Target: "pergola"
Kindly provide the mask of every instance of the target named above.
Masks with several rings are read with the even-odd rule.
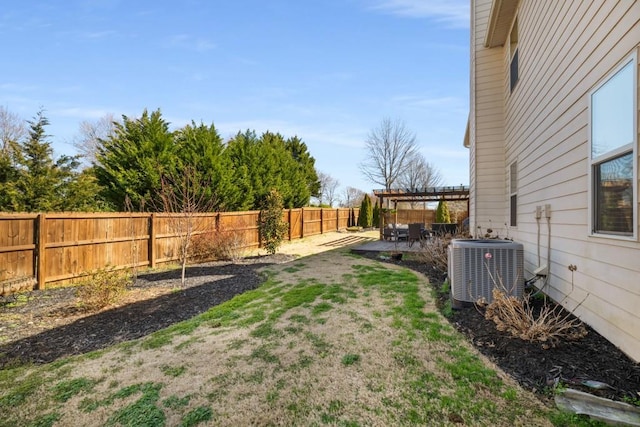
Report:
[[[384,189],[374,190],[374,195],[380,199],[380,205],[382,208],[385,199],[393,203],[396,211],[398,202],[438,202],[442,200],[447,201],[467,201],[467,212],[469,209],[469,186],[452,186],[432,187],[420,189]],[[380,231],[382,239],[383,227],[383,217],[381,214],[380,219]]]

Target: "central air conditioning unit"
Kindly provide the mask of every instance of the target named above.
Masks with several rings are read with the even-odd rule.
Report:
[[[489,304],[493,299],[492,292],[497,283],[499,287],[503,285],[507,294],[520,298],[524,293],[524,266],[523,245],[507,240],[493,240],[453,239],[449,246],[448,269],[453,307],[460,307],[463,302],[473,303],[482,298]]]

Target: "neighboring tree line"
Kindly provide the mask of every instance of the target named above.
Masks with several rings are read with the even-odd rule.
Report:
[[[91,160],[91,166],[80,169],[81,156],[64,156],[54,159],[50,138],[44,131],[49,122],[42,111],[24,128],[19,119],[0,107],[0,136],[2,140],[0,155],[0,211],[77,211],[134,210],[161,211],[165,209],[162,195],[168,192],[181,193],[189,185],[192,199],[214,211],[231,211],[260,209],[273,189],[278,192],[286,209],[307,206],[311,197],[320,195],[320,182],[315,167],[315,160],[310,154],[305,143],[296,136],[286,139],[278,133],[266,132],[259,136],[253,131],[240,132],[225,143],[214,125],[193,122],[173,132],[159,110],[149,113],[146,109],[139,118],[122,117],[122,121],[113,121],[100,132],[84,123],[86,138],[79,143],[86,158]]]

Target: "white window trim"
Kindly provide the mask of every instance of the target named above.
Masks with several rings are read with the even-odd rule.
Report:
[[[624,58],[614,69],[601,79],[588,94],[588,214],[588,235],[591,237],[630,241],[638,241],[638,195],[639,191],[638,178],[638,70],[638,52],[640,48],[633,51],[632,54]],[[592,97],[594,93],[610,80],[613,76],[631,62],[635,65],[632,67],[633,75],[633,91],[635,95],[633,98],[633,124],[634,130],[632,143],[617,148],[602,155],[592,158]],[[593,166],[605,159],[612,158],[629,151],[630,148],[632,152],[633,164],[633,200],[632,204],[633,214],[633,235],[620,235],[594,232],[595,225],[594,186],[594,179]]]

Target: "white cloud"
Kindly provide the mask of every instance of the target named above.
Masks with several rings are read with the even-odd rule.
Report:
[[[336,126],[328,127],[316,127],[306,124],[296,124],[283,120],[252,120],[248,121],[226,122],[216,122],[216,126],[224,139],[234,136],[238,131],[243,132],[248,129],[255,130],[258,136],[265,131],[278,132],[286,138],[297,136],[303,140],[307,145],[314,144],[359,148],[363,146],[363,142],[367,133],[367,129],[359,129],[356,127],[349,127],[341,128]]]
[[[81,33],[80,36],[86,39],[102,39],[109,38],[113,36],[117,35],[117,32],[112,30],[104,30],[102,31],[94,31]]]
[[[216,44],[206,39],[185,34],[179,34],[168,38],[166,42],[167,47],[175,48],[179,48],[201,52],[207,51],[217,48]]]
[[[50,110],[50,114],[62,117],[66,117],[75,118],[80,120],[84,120],[91,119],[91,120],[98,119],[104,117],[109,114],[113,114],[113,112],[108,110],[91,108],[69,107],[71,108],[53,108]]]
[[[458,27],[468,27],[470,22],[470,5],[468,0],[376,0],[373,9],[378,10],[400,16],[419,18],[432,18],[449,26]]]
[[[408,96],[398,96],[391,99],[393,103],[409,107],[431,109],[437,108],[439,110],[456,110],[465,108],[464,102],[460,99],[452,96],[434,97],[423,97],[410,95]]]

